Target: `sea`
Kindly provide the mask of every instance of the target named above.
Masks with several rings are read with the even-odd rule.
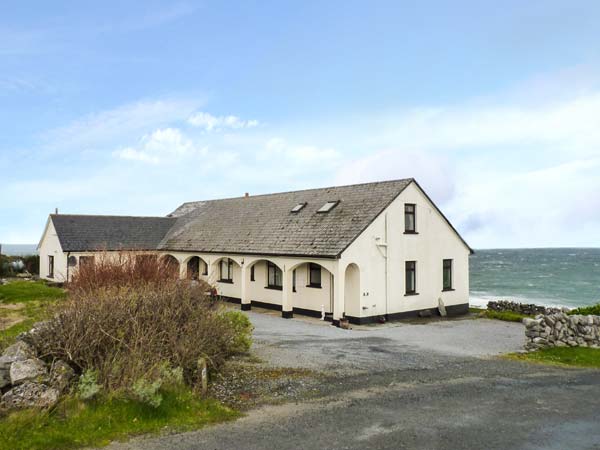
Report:
[[[478,249],[470,258],[470,305],[475,306],[485,306],[489,300],[508,300],[545,305],[575,307],[600,303],[600,248],[543,248],[539,249]],[[3,244],[1,253],[14,256],[37,254],[36,244],[13,245]]]
[[[1,250],[2,254],[10,256],[21,256],[34,255],[38,253],[36,244],[1,244]]]
[[[497,300],[501,299],[542,305],[576,307],[600,303],[600,248],[544,248],[540,249],[498,249],[476,250],[470,258],[470,305],[475,306],[485,306],[489,300]]]

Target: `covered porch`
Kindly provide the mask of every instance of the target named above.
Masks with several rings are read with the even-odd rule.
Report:
[[[311,258],[294,258],[274,256],[170,252],[162,255],[178,262],[180,279],[203,280],[216,287],[218,294],[226,300],[241,304],[241,310],[250,310],[252,305],[281,311],[282,318],[292,318],[294,313],[317,317],[323,316],[337,324],[344,315],[360,315],[360,269],[354,263],[341,265],[339,259]]]

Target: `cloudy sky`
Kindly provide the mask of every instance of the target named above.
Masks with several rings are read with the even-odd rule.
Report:
[[[0,243],[33,243],[38,241],[47,216],[56,206],[63,213],[165,215],[185,201],[415,176],[473,247],[600,246],[600,4],[596,1],[348,1],[168,1],[121,2],[2,1],[0,32]]]

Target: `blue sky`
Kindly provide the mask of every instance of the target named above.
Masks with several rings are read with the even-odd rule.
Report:
[[[598,246],[600,242],[600,34],[598,1],[495,1],[468,1],[186,2],[19,2],[3,1],[0,33],[0,243],[30,243],[38,241],[47,215],[57,207],[64,213],[164,215],[185,201],[415,176],[473,247]]]

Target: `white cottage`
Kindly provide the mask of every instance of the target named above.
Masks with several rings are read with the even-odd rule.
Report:
[[[41,277],[59,282],[67,281],[81,263],[92,263],[98,249],[111,252],[128,251],[156,253],[179,263],[181,278],[200,278],[216,286],[220,295],[249,311],[253,305],[280,310],[283,318],[292,318],[294,313],[318,316],[324,311],[336,325],[343,316],[353,323],[365,323],[439,313],[440,304],[444,305],[449,316],[468,312],[469,282],[469,256],[472,250],[413,178],[400,180],[186,203],[166,217],[95,216],[53,214],[49,216],[39,247]]]

